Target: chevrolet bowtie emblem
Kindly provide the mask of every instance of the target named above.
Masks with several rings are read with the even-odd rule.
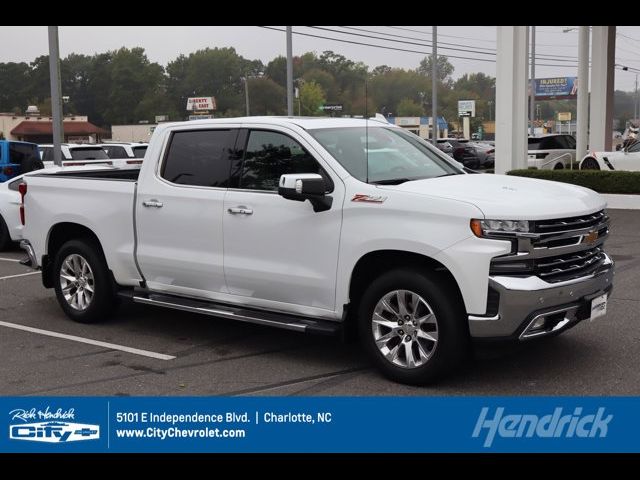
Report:
[[[590,245],[593,244],[597,241],[599,234],[598,236],[598,231],[592,231],[585,235],[582,242]]]

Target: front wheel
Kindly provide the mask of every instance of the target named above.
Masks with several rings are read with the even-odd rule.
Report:
[[[600,167],[597,161],[593,158],[587,158],[582,161],[580,168],[582,170],[600,170]]]
[[[406,384],[425,384],[438,379],[456,367],[467,352],[468,342],[468,331],[464,328],[465,312],[450,289],[445,288],[449,284],[435,275],[409,269],[401,269],[385,273],[373,281],[362,297],[358,314],[359,335],[365,349],[378,368],[390,379]]]
[[[56,254],[54,268],[54,286],[58,302],[67,316],[78,323],[95,323],[108,318],[113,311],[116,304],[115,289],[104,257],[98,246],[93,241],[86,239],[72,240],[65,243]]]

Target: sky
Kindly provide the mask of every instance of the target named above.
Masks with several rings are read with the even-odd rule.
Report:
[[[279,55],[285,55],[286,49],[284,26],[271,26],[274,30],[253,26],[60,26],[59,30],[60,50],[62,58],[70,53],[93,54],[124,47],[143,47],[151,60],[165,65],[180,54],[187,54],[206,47],[234,47],[239,54],[250,59],[260,59],[265,63]],[[293,54],[297,55],[305,52],[330,50],[373,67],[384,64],[402,68],[416,68],[423,57],[431,52],[432,26],[293,26]],[[448,56],[455,69],[452,77],[456,78],[466,73],[481,72],[495,76],[496,26],[438,26],[438,53]],[[577,76],[577,28],[570,26],[538,26],[536,30],[536,77]],[[0,62],[31,62],[35,57],[48,53],[47,30],[46,26],[3,26],[0,30]],[[621,26],[617,28],[616,47],[616,63],[640,70],[640,27]],[[635,89],[636,73],[617,69],[615,79],[615,89],[630,91]]]

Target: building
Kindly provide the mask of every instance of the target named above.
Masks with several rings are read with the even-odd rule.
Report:
[[[432,131],[432,124],[431,117],[421,116],[423,117],[398,117],[390,116],[386,119],[392,124],[397,125],[408,130],[424,139],[428,139],[432,138],[431,129]],[[438,119],[438,131],[440,139],[448,136],[448,125],[444,117],[439,116]]]
[[[25,115],[18,115],[10,113],[0,113],[0,137],[10,140],[28,141],[41,144],[53,142],[52,116],[42,116],[35,108],[30,107]],[[64,137],[64,142],[73,143],[99,143],[104,135],[108,135],[107,131],[89,122],[87,116],[74,115],[76,116],[66,116],[63,123]]]
[[[124,142],[149,142],[151,136],[157,125],[158,124],[132,124],[128,125],[112,125],[111,132],[112,136],[110,140]]]

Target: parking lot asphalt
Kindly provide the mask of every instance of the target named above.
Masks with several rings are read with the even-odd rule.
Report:
[[[608,315],[592,322],[586,321],[560,336],[501,350],[480,349],[456,374],[435,385],[424,387],[410,387],[387,381],[368,363],[358,344],[343,344],[338,339],[318,337],[187,313],[124,303],[111,321],[97,325],[81,325],[68,320],[59,308],[53,291],[42,288],[39,274],[17,263],[25,255],[18,249],[0,253],[0,395],[196,395],[535,395],[638,395],[640,388],[640,211],[611,210],[612,234],[605,247],[617,262],[613,294],[608,305]]]

